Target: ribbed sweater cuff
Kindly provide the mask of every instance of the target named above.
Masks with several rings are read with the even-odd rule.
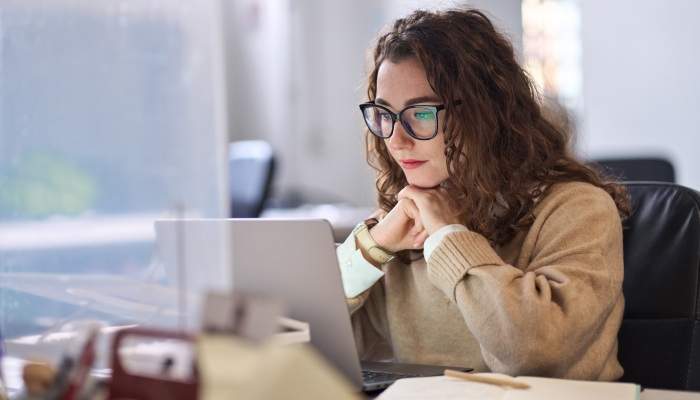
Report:
[[[432,283],[444,292],[452,302],[456,302],[455,296],[456,286],[464,277],[471,268],[487,265],[503,265],[504,263],[484,237],[476,232],[454,232],[445,236],[431,255],[428,264],[428,275]]]

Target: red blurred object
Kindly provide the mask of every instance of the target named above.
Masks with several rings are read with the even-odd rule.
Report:
[[[95,348],[95,344],[99,333],[99,329],[93,328],[90,333],[88,338],[83,348],[75,370],[63,394],[60,398],[60,400],[75,400],[83,386],[88,375],[94,363],[96,355]]]
[[[183,333],[141,328],[136,327],[116,332],[112,348],[112,379],[110,384],[109,399],[157,400],[169,399],[174,400],[196,400],[198,389],[198,376],[195,366],[191,379],[183,380],[171,380],[150,376],[132,375],[126,372],[119,356],[119,350],[122,340],[129,335],[166,339],[177,339],[185,341],[192,341],[192,336]]]

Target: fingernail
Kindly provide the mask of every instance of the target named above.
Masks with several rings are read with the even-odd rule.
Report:
[[[418,248],[420,245],[419,243],[415,242],[413,245],[414,248]]]

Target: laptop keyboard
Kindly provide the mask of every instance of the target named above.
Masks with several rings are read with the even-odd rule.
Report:
[[[365,384],[371,383],[388,381],[392,381],[403,378],[415,377],[420,375],[414,375],[402,373],[388,372],[381,372],[375,371],[363,370],[362,373]]]

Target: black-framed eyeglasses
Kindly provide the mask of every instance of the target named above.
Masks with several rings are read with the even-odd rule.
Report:
[[[445,105],[432,106],[420,105],[415,105],[406,107],[397,114],[393,113],[385,107],[378,105],[373,102],[360,104],[359,106],[363,114],[365,122],[371,133],[380,138],[390,138],[394,131],[395,122],[399,120],[406,131],[410,136],[417,140],[428,140],[432,139],[437,135],[438,129],[438,112],[445,109]],[[461,100],[456,100],[453,104],[457,105],[461,104]]]

